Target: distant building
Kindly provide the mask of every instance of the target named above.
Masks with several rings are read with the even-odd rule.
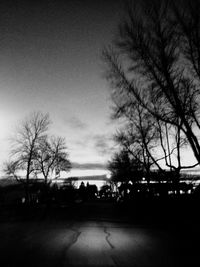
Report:
[[[79,187],[82,182],[83,182],[86,186],[88,182],[91,185],[96,185],[99,190],[103,185],[107,184],[109,180],[106,175],[97,175],[93,176],[84,176],[74,177],[76,176],[65,178],[61,178],[53,179],[52,181],[53,183],[57,183],[59,187],[59,184],[68,184],[66,183],[73,184],[76,188],[80,188]]]

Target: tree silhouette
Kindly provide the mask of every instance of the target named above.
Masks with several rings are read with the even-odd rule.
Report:
[[[65,139],[60,137],[50,137],[52,138],[45,137],[40,143],[39,141],[34,157],[35,158],[34,163],[34,169],[43,174],[45,182],[45,184],[47,184],[49,176],[53,174],[54,172],[55,176],[59,174],[61,170],[62,171],[67,171],[71,168],[70,161],[67,159],[68,155],[66,152],[66,148]]]
[[[119,152],[114,154],[113,158],[109,161],[108,168],[110,170],[113,182],[123,182],[128,183],[130,180],[134,183],[142,179],[143,173],[143,169],[141,163],[135,158],[131,157],[130,153],[124,149]]]
[[[11,155],[14,160],[7,164],[7,171],[11,171],[15,175],[17,170],[24,170],[26,174],[25,186],[26,194],[26,203],[29,203],[29,181],[30,175],[34,170],[34,162],[36,154],[37,149],[39,145],[46,137],[47,131],[50,124],[49,116],[48,114],[44,114],[40,112],[34,112],[28,117],[19,125],[14,138],[13,139],[12,146]]]
[[[125,18],[119,26],[119,30],[112,47],[105,49],[103,53],[104,58],[107,64],[106,76],[110,83],[112,88],[111,93],[115,103],[116,96],[121,98],[123,103],[121,107],[122,112],[126,109],[134,109],[136,102],[158,121],[163,122],[176,128],[179,135],[186,137],[191,148],[198,163],[200,163],[200,145],[198,139],[198,132],[200,129],[199,110],[200,112],[200,92],[199,88],[200,84],[200,14],[200,5],[198,0],[190,1],[171,1],[146,0],[142,1],[130,1],[126,8]]]

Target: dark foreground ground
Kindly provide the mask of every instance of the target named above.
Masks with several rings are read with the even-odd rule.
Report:
[[[102,202],[88,202],[77,205],[68,205],[60,207],[38,207],[26,209],[23,207],[1,207],[0,228],[0,267],[29,266],[33,267],[48,266],[64,266],[121,266],[125,267],[132,266],[200,266],[200,234],[198,214],[198,205],[190,207],[190,203],[186,206],[173,203],[170,205],[151,203],[120,204],[100,201]]]

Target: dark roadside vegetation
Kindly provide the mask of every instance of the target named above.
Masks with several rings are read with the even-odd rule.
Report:
[[[158,193],[151,194],[146,190],[144,185],[137,189],[137,194],[130,186],[123,184],[117,193],[112,191],[110,185],[105,185],[99,190],[94,186],[81,186],[77,190],[74,186],[67,184],[63,185],[59,188],[46,186],[42,183],[33,183],[30,187],[30,199],[29,203],[24,202],[25,191],[22,184],[16,184],[11,186],[1,187],[1,204],[0,209],[1,241],[0,245],[3,252],[0,258],[1,266],[39,266],[85,266],[83,265],[68,265],[66,259],[70,261],[73,248],[79,257],[82,249],[81,243],[86,237],[84,245],[90,253],[87,259],[103,255],[101,242],[96,254],[91,245],[92,241],[95,246],[96,234],[100,239],[105,236],[108,242],[115,240],[117,233],[121,234],[117,244],[121,248],[120,242],[124,242],[123,237],[130,241],[124,251],[106,246],[106,253],[112,257],[112,253],[116,253],[114,257],[119,261],[115,265],[104,265],[107,266],[136,266],[131,260],[136,257],[137,266],[151,266],[155,262],[156,266],[198,266],[198,254],[200,233],[199,228],[200,220],[198,216],[200,198],[198,188],[179,194],[166,194],[166,190],[162,190]],[[150,255],[150,261],[145,261],[146,265],[140,265],[141,259],[146,257],[146,254]],[[120,261],[122,255],[129,258],[124,265]],[[148,237],[149,243],[143,245],[143,235]],[[141,238],[137,239],[138,233],[142,234]],[[151,256],[152,251],[157,252]],[[157,239],[160,245],[156,245]],[[78,225],[83,226],[80,230]],[[80,257],[85,259],[84,254]]]
[[[100,220],[127,222],[135,224],[156,225],[164,225],[181,227],[198,225],[200,221],[199,216],[200,191],[198,186],[194,189],[189,185],[182,183],[179,185],[186,190],[179,193],[172,191],[170,185],[165,184],[157,185],[159,184],[152,185],[151,193],[145,184],[141,184],[136,186],[123,184],[118,188],[117,192],[113,192],[111,185],[104,185],[99,191],[95,185],[85,186],[83,183],[78,189],[70,184],[64,184],[59,187],[56,185],[48,186],[41,182],[33,182],[30,186],[29,203],[25,202],[25,191],[22,184],[14,184],[0,187],[0,222],[11,221],[16,221],[55,220]]]

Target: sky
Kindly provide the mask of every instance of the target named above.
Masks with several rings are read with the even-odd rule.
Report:
[[[63,1],[47,0],[24,1],[24,0],[6,1],[0,0],[0,7],[0,128],[0,176],[3,175],[3,163],[9,159],[9,153],[11,149],[10,137],[15,134],[17,125],[33,111],[40,111],[44,113],[49,113],[52,123],[50,127],[50,134],[58,136],[65,137],[70,160],[73,167],[68,176],[99,175],[107,173],[106,167],[107,163],[111,158],[116,148],[112,138],[119,126],[117,122],[111,121],[112,107],[112,102],[110,98],[109,85],[104,76],[105,66],[102,60],[102,51],[104,47],[110,45],[115,36],[118,24],[123,16],[123,0],[68,0]],[[184,154],[184,161],[195,163],[192,152],[188,150]]]
[[[33,111],[48,112],[52,122],[50,133],[59,136],[65,137],[69,155],[77,175],[100,174],[105,172],[106,163],[110,159],[115,148],[112,137],[116,130],[116,125],[110,120],[112,103],[110,99],[109,86],[103,75],[105,68],[101,58],[102,49],[111,43],[121,16],[122,1],[118,0],[100,1],[96,0],[46,1],[8,1],[0,1],[0,34],[1,38],[0,45],[0,121],[1,125],[0,138],[0,169],[9,157],[10,146],[9,137],[15,133],[16,126]]]

